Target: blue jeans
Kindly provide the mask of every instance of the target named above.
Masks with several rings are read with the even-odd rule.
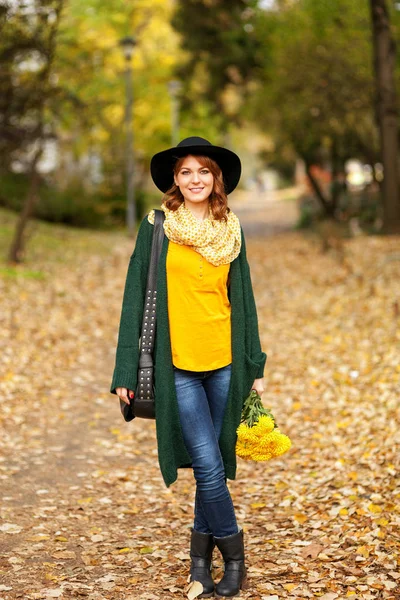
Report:
[[[235,534],[238,530],[233,504],[226,482],[224,467],[218,443],[228,396],[231,373],[231,365],[214,370],[198,372],[184,370],[174,367],[175,383],[180,419],[185,445],[191,458],[196,484],[194,529],[202,533],[211,533],[216,537],[223,537]]]

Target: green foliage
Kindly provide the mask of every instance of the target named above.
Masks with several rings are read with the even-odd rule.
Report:
[[[78,0],[71,0],[65,13],[59,37],[59,43],[55,66],[60,86],[64,91],[65,102],[62,113],[58,111],[60,131],[74,132],[64,150],[71,150],[78,157],[94,150],[101,158],[104,170],[115,173],[124,173],[125,157],[125,134],[124,130],[126,91],[125,71],[126,65],[119,42],[125,35],[134,35],[137,41],[132,59],[134,98],[132,117],[135,134],[135,150],[136,160],[141,169],[147,168],[151,155],[161,147],[169,144],[171,137],[171,103],[168,91],[168,82],[174,75],[174,66],[181,56],[178,44],[178,37],[170,25],[173,8],[169,0],[138,0],[128,5],[120,0],[93,0],[83,3]],[[115,192],[121,181],[110,184]]]
[[[14,173],[8,173],[0,176],[0,205],[4,207],[10,208],[16,211],[20,211],[21,209],[28,190],[28,182],[27,178],[24,174]]]
[[[41,280],[46,278],[46,274],[44,272],[27,269],[22,270],[15,267],[0,267],[0,276],[10,278],[12,279],[17,278],[21,278]]]
[[[170,143],[171,104],[167,89],[168,82],[173,75],[173,67],[179,59],[178,37],[169,23],[172,9],[170,0],[136,0],[131,6],[120,0],[90,0],[84,3],[74,0],[65,4],[60,25],[55,36],[55,54],[51,56],[51,73],[45,87],[42,82],[42,71],[36,69],[35,59],[40,65],[41,51],[47,60],[46,45],[51,32],[49,15],[57,0],[33,0],[29,5],[29,11],[21,4],[10,5],[2,22],[2,36],[0,40],[0,81],[2,93],[0,100],[0,137],[1,173],[12,178],[11,165],[17,159],[27,172],[30,158],[27,152],[37,138],[43,138],[43,132],[37,126],[37,108],[44,99],[43,115],[46,134],[56,140],[58,164],[46,183],[41,190],[38,215],[43,218],[82,225],[119,221],[124,210],[117,205],[123,204],[126,152],[124,124],[125,116],[125,61],[118,41],[128,34],[135,34],[137,42],[132,62],[134,88],[133,123],[135,134],[135,154],[138,171],[148,174],[149,159],[154,152]],[[98,157],[104,180],[90,186],[90,194],[78,180],[63,182],[62,190],[49,182],[60,179],[63,172],[73,173],[72,179],[89,179],[82,166],[90,155]],[[23,182],[23,190],[2,191],[3,205],[20,210],[27,189]],[[149,198],[141,190],[145,185],[144,178],[138,177],[138,214],[142,214]]]
[[[49,222],[69,224],[78,227],[103,228],[119,225],[124,225],[126,217],[126,194],[123,190],[110,193],[100,192],[88,193],[80,180],[70,180],[68,186],[62,189],[43,180],[39,189],[39,198],[36,210],[36,217]],[[0,205],[18,212],[21,210],[24,201],[28,190],[28,181],[26,176],[22,174],[9,174],[1,178],[1,186]],[[158,197],[139,188],[136,192],[136,199],[138,222],[142,219],[152,206],[157,204]]]
[[[56,93],[56,86],[48,84],[48,75],[54,55],[54,34],[63,0],[32,0],[27,8],[26,3],[10,2],[3,5],[1,14],[0,59],[0,152],[0,164],[3,171],[9,169],[15,152],[24,151],[39,137],[44,135],[42,129],[42,113],[44,101]],[[50,126],[47,127],[46,135],[50,135]]]
[[[369,15],[367,3],[359,0],[350,3],[345,0],[339,0],[333,3],[317,0],[300,0],[279,11],[267,11],[258,15],[257,34],[268,47],[268,62],[264,63],[262,84],[253,99],[253,118],[273,132],[276,137],[290,142],[295,151],[309,163],[321,163],[332,158],[333,148],[337,158],[342,164],[347,158],[357,156],[371,160],[376,159],[378,143],[374,119],[374,90]]]
[[[272,414],[270,410],[265,408],[262,403],[261,399],[256,390],[252,390],[249,395],[245,400],[243,406],[241,417],[241,421],[246,423],[249,428],[253,427],[258,420],[261,415],[269,416],[274,422],[275,427],[277,427],[276,421]]]
[[[260,65],[258,50],[259,44],[255,35],[253,23],[258,0],[221,0],[217,3],[206,0],[192,0],[191,2],[179,1],[172,23],[181,36],[183,48],[186,52],[186,60],[178,65],[176,71],[185,83],[185,110],[194,110],[198,101],[209,106],[210,113],[214,118],[218,117],[221,127],[225,127],[229,121],[238,121],[240,111],[241,101],[237,102],[237,109],[229,106],[231,99],[229,93],[234,88],[241,96],[245,97],[247,84],[252,80],[254,73]]]

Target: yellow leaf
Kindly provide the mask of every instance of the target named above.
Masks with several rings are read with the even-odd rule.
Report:
[[[66,542],[69,540],[66,537],[62,536],[57,536],[56,538],[55,536],[55,541]]]
[[[385,537],[385,532],[380,529],[379,528],[376,534],[379,539],[384,539]]]
[[[150,554],[154,552],[154,549],[150,547],[144,547],[139,550],[139,553],[143,555],[144,554]]]
[[[128,547],[126,547],[121,549],[117,552],[120,554],[124,554],[129,553],[132,551],[132,548]]]
[[[381,506],[371,503],[370,503],[368,507],[368,510],[373,513],[376,514],[383,512]]]
[[[294,519],[298,522],[302,524],[308,520],[308,518],[305,514],[301,513],[297,513],[294,515]]]
[[[275,486],[276,490],[281,490],[287,488],[287,483],[282,481],[279,481],[275,483]]]
[[[252,503],[251,506],[251,508],[257,509],[258,508],[263,508],[267,505],[264,503]]]
[[[377,524],[381,526],[385,526],[388,525],[389,521],[386,519],[382,517],[383,518],[381,518],[375,522],[377,523]]]
[[[283,586],[286,590],[290,592],[297,587],[298,587],[298,584],[290,583],[288,584],[284,584]]]
[[[80,504],[84,504],[92,502],[93,497],[84,497],[86,498],[82,498],[78,499],[78,503]]]
[[[341,508],[339,512],[339,515],[343,516],[348,515],[348,511],[347,508]]]
[[[366,558],[370,557],[369,556],[369,550],[367,546],[361,546],[357,548],[357,554],[360,554]]]

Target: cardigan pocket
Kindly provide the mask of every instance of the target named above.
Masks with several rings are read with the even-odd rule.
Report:
[[[259,369],[259,364],[254,361],[246,352],[244,356],[245,370],[244,384],[243,395],[243,401],[249,395],[256,376]]]

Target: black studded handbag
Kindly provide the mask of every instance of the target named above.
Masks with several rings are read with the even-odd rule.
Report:
[[[137,385],[134,396],[129,405],[120,399],[121,411],[125,421],[130,421],[136,417],[151,419],[155,419],[154,368],[153,355],[156,324],[157,271],[164,235],[163,223],[165,218],[164,211],[156,209],[155,214],[151,254],[149,266],[144,307],[140,342],[139,344],[140,350]]]

